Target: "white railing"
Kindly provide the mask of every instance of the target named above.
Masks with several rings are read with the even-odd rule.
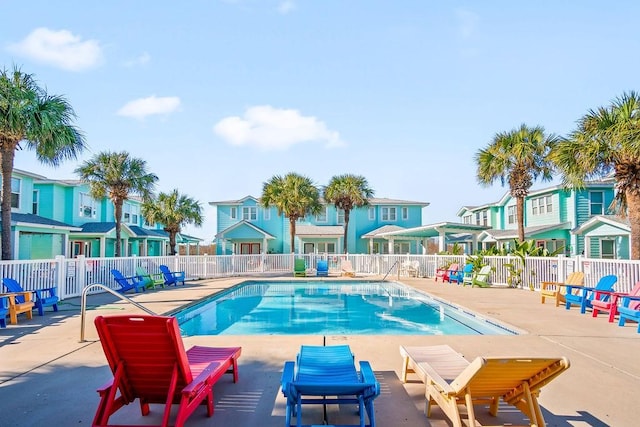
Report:
[[[390,278],[408,275],[407,269],[402,268],[408,262],[417,263],[419,277],[434,277],[437,268],[454,262],[462,266],[469,261],[468,256],[438,255],[384,255],[352,254],[345,255],[317,254],[296,255],[290,254],[262,254],[258,255],[205,255],[111,258],[89,258],[81,257],[70,259],[61,256],[48,260],[0,261],[0,272],[3,277],[11,277],[17,280],[25,290],[33,290],[56,286],[61,299],[80,296],[88,284],[100,283],[112,289],[117,289],[111,273],[111,269],[118,269],[126,276],[134,275],[138,266],[144,267],[148,273],[158,273],[160,264],[166,265],[173,271],[184,271],[188,280],[247,276],[282,275],[292,273],[295,258],[304,257],[308,270],[316,269],[317,259],[326,259],[333,275],[339,274],[342,260],[349,259],[358,275],[364,276],[371,275],[381,276],[389,273]],[[558,256],[554,257],[528,257],[522,270],[520,287],[539,290],[543,281],[562,281],[570,272],[579,271],[585,272],[585,285],[594,286],[601,276],[613,274],[619,278],[614,290],[628,293],[640,279],[640,261],[591,259],[587,258]],[[506,264],[515,264],[522,268],[520,258],[512,256],[489,256],[483,258],[483,263],[493,266],[489,280],[494,284],[504,285],[508,284],[509,270]]]

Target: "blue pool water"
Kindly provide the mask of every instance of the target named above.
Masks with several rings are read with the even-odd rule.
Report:
[[[516,334],[507,328],[446,303],[398,283],[387,282],[351,281],[292,281],[288,282],[254,281],[244,282],[228,290],[183,309],[176,314],[183,335],[284,335],[307,334],[334,335],[339,334],[439,335]]]

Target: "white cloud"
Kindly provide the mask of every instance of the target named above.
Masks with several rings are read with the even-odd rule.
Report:
[[[117,112],[118,115],[139,119],[143,119],[152,115],[159,115],[172,113],[179,110],[180,104],[181,102],[179,97],[157,97],[154,95],[149,97],[137,99],[129,102],[122,107]]]
[[[324,142],[327,147],[335,147],[345,145],[337,132],[329,130],[323,122],[312,116],[302,116],[299,111],[291,109],[278,109],[268,105],[250,107],[245,112],[243,117],[235,116],[223,118],[214,127],[214,132],[231,145],[255,147],[265,150],[283,150],[300,143],[315,141]]]
[[[294,0],[285,0],[281,1],[278,7],[278,11],[282,14],[286,14],[290,12],[296,8],[296,5]]]
[[[150,62],[151,58],[150,54],[146,52],[143,53],[137,57],[131,60],[126,61],[124,64],[127,67],[132,67],[137,66],[144,65]]]
[[[476,32],[477,25],[480,19],[478,14],[466,9],[458,8],[454,11],[458,22],[458,32],[462,39],[467,39],[473,37]]]
[[[103,62],[102,48],[97,40],[88,40],[82,41],[81,37],[74,35],[68,30],[53,31],[47,28],[37,28],[20,42],[8,45],[8,50],[14,54],[69,71],[81,71],[98,66]]]

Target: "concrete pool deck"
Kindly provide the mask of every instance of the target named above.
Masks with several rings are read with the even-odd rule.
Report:
[[[640,339],[635,322],[623,327],[608,323],[606,314],[594,320],[589,312],[582,316],[576,306],[570,310],[555,307],[553,302],[541,305],[539,293],[505,288],[469,288],[423,279],[402,277],[401,282],[528,332],[518,336],[326,336],[327,345],[349,343],[357,359],[370,361],[383,390],[376,402],[376,422],[379,427],[406,426],[447,426],[451,425],[439,408],[433,407],[431,419],[424,416],[424,385],[417,382],[402,384],[399,379],[401,367],[399,345],[423,345],[448,344],[469,359],[479,356],[567,356],[572,367],[543,389],[539,398],[548,426],[637,426],[638,417],[635,405],[640,384]],[[0,400],[1,426],[31,426],[50,425],[65,426],[90,425],[98,403],[97,389],[110,379],[111,375],[93,325],[94,316],[141,311],[133,306],[119,301],[107,294],[89,295],[85,342],[80,342],[79,299],[65,300],[56,314],[48,310],[44,317],[37,316],[0,330]],[[242,346],[242,355],[239,361],[240,381],[233,385],[230,375],[223,377],[215,386],[215,415],[211,418],[206,418],[204,408],[197,409],[187,422],[186,426],[284,426],[284,400],[279,390],[281,370],[285,360],[293,360],[301,344],[322,344],[323,336],[296,336],[227,336],[185,337],[185,345]],[[157,313],[165,313],[247,279],[247,277],[190,282],[183,287],[160,290],[128,296]],[[481,425],[528,424],[516,408],[501,406],[498,418],[491,417],[483,407],[475,410]],[[141,417],[137,402],[120,410],[112,422],[151,424],[158,419],[159,409],[153,406],[150,417]],[[333,407],[329,407],[329,421],[336,423],[357,423],[353,408]],[[322,423],[322,418],[318,411],[305,409],[305,423]]]

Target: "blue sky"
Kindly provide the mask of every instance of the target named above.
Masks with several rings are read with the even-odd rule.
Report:
[[[210,241],[215,233],[215,215],[208,202],[260,195],[263,183],[276,174],[302,173],[321,186],[336,174],[351,173],[364,175],[377,196],[431,203],[424,211],[423,222],[456,221],[459,207],[497,201],[507,190],[498,183],[487,189],[476,184],[474,154],[491,142],[494,134],[526,124],[543,126],[547,132],[564,135],[574,129],[576,121],[590,109],[603,106],[626,91],[636,90],[640,60],[637,27],[640,3],[630,1],[532,2],[502,1],[478,2],[439,1],[235,0],[133,2],[113,0],[107,2],[34,0],[26,2],[0,0],[0,65],[10,70],[14,65],[33,75],[52,94],[63,95],[71,102],[90,148],[80,157],[81,162],[104,150],[126,151],[147,161],[149,170],[159,175],[158,191],[178,190],[201,202],[207,220],[202,228],[187,227],[185,231]],[[32,151],[20,151],[14,166],[53,178],[73,180],[78,162],[68,162],[56,169],[38,164]]]

